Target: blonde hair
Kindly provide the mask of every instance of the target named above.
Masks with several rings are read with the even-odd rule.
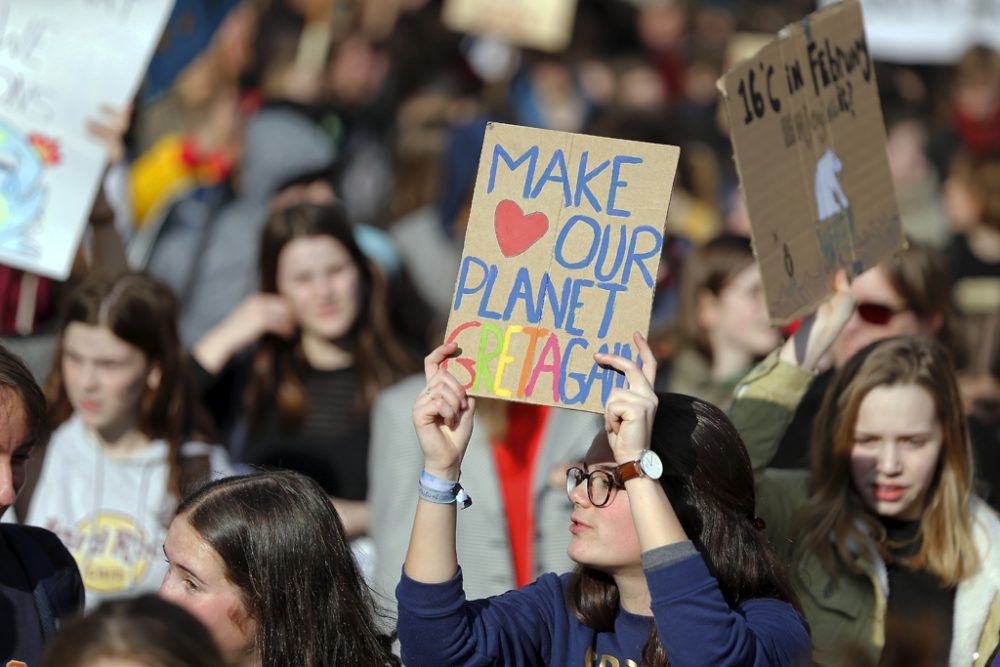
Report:
[[[942,434],[942,449],[920,521],[918,552],[900,562],[911,569],[929,571],[950,587],[976,572],[980,561],[973,538],[971,509],[973,470],[970,441],[951,361],[942,346],[930,338],[892,338],[875,343],[854,356],[842,369],[827,392],[816,420],[812,443],[813,494],[793,519],[792,534],[795,544],[795,562],[816,553],[831,576],[836,577],[839,561],[851,571],[862,574],[855,562],[859,549],[869,544],[885,557],[889,544],[884,527],[865,506],[852,481],[850,463],[856,421],[862,401],[872,389],[881,386],[918,385],[933,397]]]

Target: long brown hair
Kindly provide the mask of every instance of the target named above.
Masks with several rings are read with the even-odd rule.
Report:
[[[701,298],[707,293],[717,297],[728,284],[742,271],[755,263],[750,240],[731,234],[722,234],[696,249],[685,259],[680,282],[680,297],[677,327],[679,344],[693,348],[710,361],[714,358],[708,333],[701,324],[699,315]]]
[[[954,585],[975,572],[980,562],[973,538],[971,511],[973,472],[970,441],[952,364],[943,346],[929,338],[902,337],[876,342],[855,354],[839,372],[825,396],[814,426],[812,445],[812,496],[797,514],[791,527],[795,543],[794,562],[799,562],[810,554],[817,554],[832,577],[836,576],[840,564],[857,573],[857,550],[869,544],[885,555],[888,546],[885,528],[866,507],[851,479],[850,455],[854,444],[854,429],[862,401],[872,389],[882,386],[915,385],[924,388],[933,398],[942,434],[942,450],[920,521],[918,553],[902,561],[908,568],[930,571],[948,585]]]
[[[154,389],[147,386],[140,403],[137,427],[148,439],[164,439],[168,445],[168,491],[179,501],[182,495],[181,447],[186,439],[212,440],[212,428],[196,397],[186,355],[181,345],[177,328],[178,314],[177,301],[169,288],[146,274],[130,272],[115,274],[96,273],[89,276],[70,294],[65,305],[52,366],[45,388],[50,418],[54,427],[66,421],[74,412],[66,391],[62,370],[63,340],[68,325],[75,322],[93,326],[105,326],[117,337],[140,350],[149,362],[159,368],[161,378]]]
[[[944,346],[957,366],[961,366],[967,352],[963,347],[961,337],[957,330],[952,307],[949,273],[946,255],[925,244],[910,239],[906,249],[880,264],[893,288],[933,337]]]
[[[359,273],[361,285],[357,318],[347,336],[347,349],[361,379],[361,410],[367,412],[379,390],[397,381],[416,368],[414,360],[392,335],[387,308],[387,287],[381,273],[374,269],[357,244],[349,221],[340,205],[300,204],[271,213],[262,233],[259,261],[261,292],[277,294],[277,272],[280,255],[285,246],[295,239],[322,236],[332,237],[347,250]],[[282,423],[292,427],[300,423],[308,409],[307,398],[297,370],[305,360],[297,340],[289,341],[270,335],[262,338],[254,354],[251,379],[245,395],[247,415],[262,415],[269,404],[276,403]]]
[[[223,561],[226,578],[239,588],[246,613],[257,622],[254,643],[262,667],[297,665],[324,667],[346,664],[399,665],[399,659],[391,653],[392,638],[379,630],[379,611],[352,554],[341,521],[323,489],[314,480],[292,471],[274,471],[215,480],[184,500],[174,521],[186,521]]]
[[[650,448],[658,454],[665,467],[660,481],[683,528],[705,560],[709,570],[717,580],[723,596],[732,608],[752,598],[776,598],[798,607],[798,602],[783,570],[773,555],[762,532],[755,528],[755,492],[753,471],[744,443],[728,417],[718,407],[699,399],[679,394],[661,393],[652,428]],[[619,603],[619,592],[611,575],[580,565],[571,574],[567,589],[567,603],[582,624],[599,631],[612,632]],[[651,667],[666,667],[669,659],[654,629],[643,651],[642,663]]]

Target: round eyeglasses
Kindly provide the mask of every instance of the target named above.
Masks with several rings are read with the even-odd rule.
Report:
[[[566,472],[566,493],[572,500],[572,494],[585,478],[587,482],[586,488],[588,499],[592,505],[599,508],[608,505],[613,498],[617,489],[624,488],[624,484],[619,481],[613,470],[596,469],[587,474],[581,467],[571,467]]]

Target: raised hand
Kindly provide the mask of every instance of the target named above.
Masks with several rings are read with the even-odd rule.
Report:
[[[656,371],[655,358],[645,338],[636,331],[633,336],[642,364],[618,355],[596,353],[593,358],[600,364],[608,366],[624,373],[627,381],[627,388],[613,388],[606,403],[604,412],[605,426],[611,448],[618,464],[636,460],[644,449],[649,447],[652,425],[659,401],[653,387]]]
[[[439,346],[425,358],[424,367],[427,384],[415,400],[412,415],[414,425],[425,460],[425,470],[438,478],[457,480],[460,474],[461,466],[472,432],[475,400],[467,395],[463,386],[449,373],[441,367],[445,360],[457,351],[458,347],[454,342]]]
[[[855,308],[855,302],[844,272],[839,270],[834,279],[835,292],[829,299],[820,305],[815,313],[805,318],[797,331],[784,344],[780,353],[781,360],[811,371],[816,370],[821,359],[826,353],[849,320]]]
[[[99,115],[87,121],[86,126],[87,132],[104,147],[107,153],[109,163],[113,164],[122,160],[125,156],[124,136],[128,130],[131,118],[131,105],[121,109],[106,105],[102,105],[99,109]]]
[[[232,357],[267,334],[276,335],[288,339],[294,335],[297,328],[297,323],[293,313],[284,298],[276,294],[264,293],[255,293],[246,297],[242,303],[221,322],[203,336],[194,346],[193,353],[198,362],[210,373],[218,373]]]

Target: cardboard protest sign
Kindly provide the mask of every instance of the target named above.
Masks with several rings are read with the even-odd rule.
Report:
[[[859,2],[848,0],[810,15],[800,23],[789,26],[754,56],[736,65],[718,81],[726,105],[737,164],[751,222],[755,251],[760,265],[771,320],[782,325],[810,312],[826,297],[836,271],[843,267],[852,278],[903,246],[903,236],[887,159],[885,135],[872,60],[867,47]]]
[[[977,45],[985,45],[995,50],[1000,49],[1000,0],[923,0],[916,2],[909,0],[861,0],[870,51],[874,59],[903,63],[930,64],[954,64],[968,48]],[[821,0],[821,7],[831,3],[827,0]]]
[[[174,0],[0,0],[0,263],[61,279],[67,277],[107,160],[101,145],[86,134],[86,120],[98,117],[101,105],[124,108],[133,96]]]
[[[564,50],[571,40],[577,0],[506,0],[499,2],[492,0],[446,0],[443,10],[443,20],[446,26],[458,32],[464,32],[493,35],[520,46],[553,52]]]
[[[463,254],[445,340],[458,342],[461,352],[444,366],[474,395],[600,412],[611,389],[626,384],[621,373],[594,364],[593,354],[601,350],[637,359],[632,332],[648,330],[655,280],[663,243],[663,231],[679,154],[678,147],[617,140],[492,123],[486,129]]]

